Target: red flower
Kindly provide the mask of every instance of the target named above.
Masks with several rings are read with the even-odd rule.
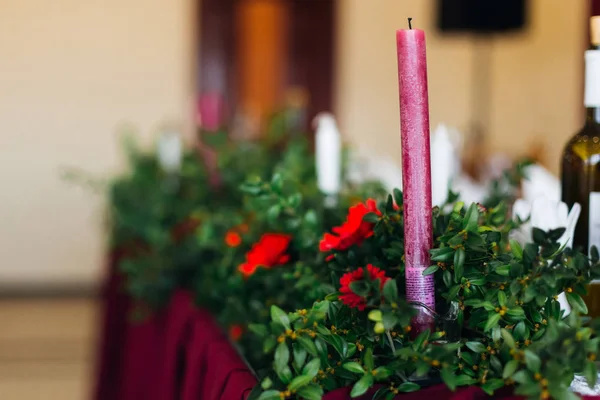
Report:
[[[246,278],[253,274],[258,267],[269,268],[278,265],[284,264],[288,262],[290,258],[286,253],[291,239],[289,235],[269,233],[262,236],[258,243],[254,244],[252,248],[246,255],[246,262],[240,265],[238,269]]]
[[[233,248],[237,247],[242,243],[242,239],[239,233],[232,230],[230,230],[226,233],[225,238],[225,242],[227,246]]]
[[[363,268],[359,268],[356,270],[345,274],[341,277],[340,282],[341,287],[339,292],[343,293],[338,297],[344,304],[351,308],[358,308],[361,312],[366,308],[366,298],[358,295],[350,289],[350,284],[353,282],[361,281],[365,279],[365,274]],[[370,281],[380,280],[380,288],[383,289],[384,284],[391,278],[385,276],[385,272],[370,264],[366,266],[369,274]]]
[[[229,336],[232,340],[236,342],[240,340],[243,334],[243,327],[240,325],[232,325],[229,329]]]
[[[346,221],[340,226],[332,229],[335,234],[326,233],[320,243],[320,251],[326,252],[332,250],[346,250],[354,245],[360,245],[364,239],[370,237],[373,233],[374,223],[363,221],[363,217],[370,212],[376,213],[380,217],[381,213],[376,206],[376,202],[372,199],[368,199],[365,204],[361,203],[354,206],[350,207]]]

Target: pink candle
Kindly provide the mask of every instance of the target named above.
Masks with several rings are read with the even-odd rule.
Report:
[[[423,31],[418,29],[397,30],[397,45],[400,105],[403,181],[404,220],[406,280],[407,301],[412,302],[420,302],[435,310],[435,296],[433,275],[423,276],[423,272],[430,264],[429,250],[432,246],[432,220],[430,150],[430,134],[425,35]],[[426,315],[421,313],[421,317],[416,321],[427,319]]]

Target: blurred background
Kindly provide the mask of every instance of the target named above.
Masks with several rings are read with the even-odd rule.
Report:
[[[312,132],[311,120],[320,111],[333,111],[346,142],[363,154],[388,158],[400,164],[399,123],[395,29],[407,27],[407,17],[427,33],[431,126],[443,123],[459,128],[468,144],[463,153],[465,169],[477,176],[476,163],[500,153],[512,159],[529,154],[557,174],[562,147],[583,121],[583,51],[587,47],[588,17],[600,13],[600,1],[576,0],[566,6],[563,0],[504,0],[501,7],[467,0],[108,0],[74,1],[0,0],[0,181],[5,184],[0,197],[0,399],[48,398],[87,399],[93,351],[96,304],[94,296],[101,284],[106,251],[102,192],[95,195],[66,183],[61,177],[63,167],[76,167],[108,178],[122,168],[119,136],[126,130],[133,130],[145,142],[151,143],[165,126],[175,127],[191,144],[195,139],[197,107],[217,107],[236,135],[257,135],[272,111],[286,109],[299,132]]]

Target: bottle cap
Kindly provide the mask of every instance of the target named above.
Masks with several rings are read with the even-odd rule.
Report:
[[[600,46],[600,16],[592,16],[590,19],[590,43],[594,46]]]

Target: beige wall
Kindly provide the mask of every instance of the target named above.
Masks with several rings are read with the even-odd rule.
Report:
[[[108,175],[119,166],[118,125],[125,121],[134,125],[147,140],[164,120],[184,121],[189,116],[187,102],[192,92],[194,0],[0,0],[0,183],[0,285],[23,284],[95,283],[101,271],[104,249],[101,198],[60,181],[60,166],[77,166],[95,173]],[[473,41],[466,37],[441,37],[433,27],[433,0],[340,0],[337,112],[343,132],[357,145],[400,160],[395,38],[394,30],[405,25],[405,18],[412,15],[415,25],[427,30],[432,126],[442,121],[466,130],[471,124]],[[564,0],[533,0],[531,24],[529,32],[492,41],[492,111],[488,146],[494,149],[522,155],[530,141],[539,136],[548,148],[548,160],[556,163],[562,144],[580,123],[582,56],[586,16],[583,0],[564,5]]]
[[[427,30],[431,125],[433,129],[440,121],[452,125],[468,133],[474,120],[471,110],[474,90],[471,78],[474,73],[473,62],[477,45],[472,38],[465,35],[441,36],[434,27],[434,0],[344,0],[339,2],[339,49],[337,111],[341,127],[349,139],[359,147],[400,160],[398,96],[395,39],[395,29],[406,27],[406,17],[412,16],[414,26]],[[524,154],[532,142],[538,138],[547,150],[546,161],[553,171],[558,172],[558,160],[563,145],[582,121],[582,68],[587,12],[587,1],[580,0],[569,2],[568,7],[563,0],[531,0],[530,28],[525,32],[491,39],[488,49],[491,59],[491,110],[487,147],[493,151],[501,151],[516,156]]]
[[[60,167],[75,166],[97,174],[107,175],[119,165],[119,124],[128,122],[138,129],[143,137],[150,138],[164,120],[184,120],[188,111],[187,103],[194,88],[192,81],[193,50],[192,46],[193,0],[0,0],[0,183],[0,288],[13,284],[59,284],[96,282],[102,267],[104,239],[102,232],[103,217],[100,197],[61,182]]]

